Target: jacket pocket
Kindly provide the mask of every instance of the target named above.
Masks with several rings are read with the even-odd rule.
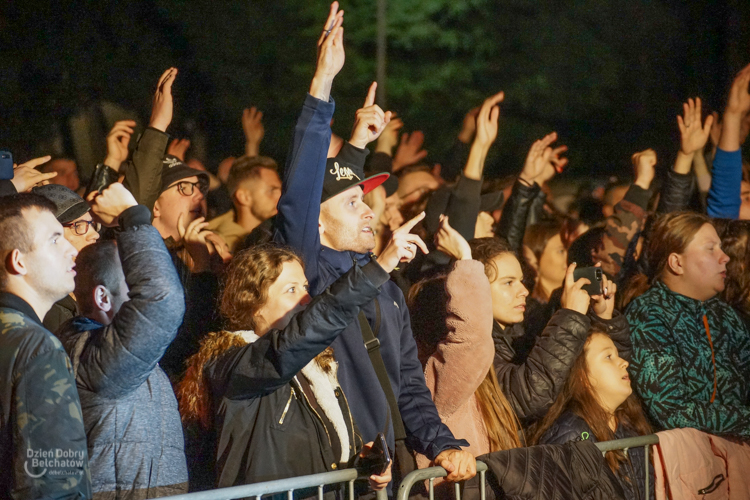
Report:
[[[285,423],[289,421],[294,413],[296,404],[294,402],[296,395],[295,389],[291,386],[287,386],[288,394],[284,390],[282,395],[280,395],[274,415],[274,419],[272,423],[272,427],[281,430],[285,429]]]

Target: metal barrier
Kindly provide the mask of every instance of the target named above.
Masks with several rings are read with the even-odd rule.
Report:
[[[342,470],[264,482],[191,493],[167,497],[161,500],[229,500],[250,497],[255,497],[255,500],[260,500],[262,495],[275,494],[286,492],[288,500],[293,500],[294,491],[297,490],[317,487],[318,493],[318,500],[323,500],[324,486],[340,483],[342,490],[348,483],[348,500],[354,500],[354,483],[357,478],[357,471],[353,469]],[[377,500],[385,500],[387,496],[386,490],[377,492]]]
[[[644,447],[645,451],[645,486],[646,494],[645,498],[649,498],[649,482],[650,478],[649,465],[649,449],[650,445],[658,444],[659,440],[656,434],[594,443],[604,455],[607,451],[622,450],[627,455],[629,448]],[[429,481],[428,488],[429,499],[434,500],[434,479],[447,476],[447,472],[444,468],[437,466],[413,471],[404,478],[399,488],[396,500],[407,500],[414,485],[425,480]],[[487,467],[485,463],[477,460],[477,472],[480,476],[479,486],[480,490],[480,500],[485,500],[486,484],[485,478]],[[456,500],[461,500],[460,485],[456,482],[454,489]]]

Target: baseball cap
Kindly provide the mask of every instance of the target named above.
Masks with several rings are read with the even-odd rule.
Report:
[[[65,186],[53,184],[44,185],[36,187],[31,191],[42,196],[53,202],[57,208],[54,214],[56,218],[61,224],[65,224],[74,221],[89,211],[90,207],[86,201],[76,193]]]
[[[195,169],[187,165],[178,158],[172,155],[166,155],[163,160],[162,165],[161,188],[160,193],[165,191],[171,185],[176,182],[190,177],[197,176],[200,184],[200,189],[204,194],[207,193],[209,184],[209,175],[204,171]]]
[[[366,194],[385,182],[389,178],[390,174],[386,173],[379,173],[366,177],[362,168],[337,158],[328,158],[326,168],[321,203],[352,187],[361,186],[365,194]]]

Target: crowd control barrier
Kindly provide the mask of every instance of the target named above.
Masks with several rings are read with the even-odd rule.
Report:
[[[645,451],[645,494],[644,498],[649,498],[649,483],[650,479],[649,466],[649,458],[650,446],[659,443],[658,435],[653,434],[644,436],[594,443],[604,455],[607,451],[622,450],[626,456],[630,448],[644,447]],[[424,481],[428,481],[428,492],[430,500],[434,500],[434,479],[447,476],[447,472],[444,468],[437,466],[414,471],[406,476],[401,483],[396,500],[408,500],[412,488],[417,484]],[[487,467],[483,462],[477,460],[477,472],[480,476],[480,500],[486,500],[486,482],[485,478]],[[454,489],[456,500],[461,500],[460,485],[456,482]]]
[[[355,500],[354,484],[357,477],[357,472],[354,468],[336,471],[276,480],[191,493],[167,497],[161,500],[228,500],[244,498],[254,498],[260,500],[263,495],[287,493],[287,500],[293,500],[295,490],[318,488],[318,500],[323,500],[325,486],[339,484],[342,490],[349,490],[340,498],[348,498],[348,500]],[[377,500],[386,500],[387,496],[386,491],[377,492]]]

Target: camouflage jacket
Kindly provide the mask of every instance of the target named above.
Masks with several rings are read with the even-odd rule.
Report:
[[[91,498],[91,491],[86,440],[79,398],[69,359],[58,339],[45,329],[31,307],[16,295],[0,292],[0,499],[20,498],[71,499]]]
[[[614,213],[606,219],[605,233],[602,239],[602,246],[596,253],[596,257],[602,261],[602,267],[610,276],[619,278],[625,263],[626,255],[631,244],[640,234],[647,216],[647,208],[650,192],[634,184],[628,190],[625,196],[614,208]]]
[[[631,327],[633,356],[629,371],[633,380],[634,388],[643,401],[648,415],[660,429],[691,427],[709,433],[750,437],[750,389],[747,382],[750,378],[750,334],[734,309],[717,297],[702,302],[672,291],[659,280],[645,293],[629,304],[626,315]]]

